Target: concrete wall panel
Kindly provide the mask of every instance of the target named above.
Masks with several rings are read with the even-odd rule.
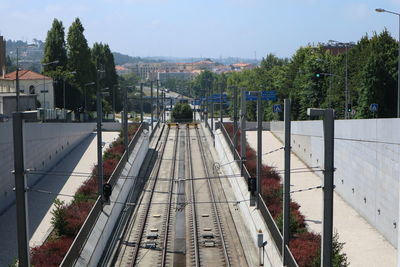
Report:
[[[368,120],[335,120],[335,180],[336,190],[339,194],[389,241],[393,246],[397,247],[397,226],[399,222],[399,186],[400,134],[400,119],[370,119]],[[310,167],[320,166],[323,170],[323,128],[322,121],[294,121],[292,125],[292,150]],[[283,122],[271,122],[271,131],[283,141]],[[316,173],[322,178],[323,172]]]
[[[25,168],[34,169],[38,171],[48,171],[60,161],[68,153],[87,136],[95,130],[95,123],[26,123],[24,126],[24,148]],[[10,172],[14,169],[13,154],[13,144],[12,121],[0,123],[0,157],[1,161],[0,168],[0,213],[2,213],[7,207],[13,203],[15,199],[15,195],[12,190],[14,186],[14,175]],[[29,185],[36,183],[42,176],[30,174],[27,179]]]

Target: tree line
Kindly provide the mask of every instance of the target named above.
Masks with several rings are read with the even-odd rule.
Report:
[[[337,119],[343,119],[348,108],[352,111],[350,116],[357,119],[377,117],[384,118],[397,117],[397,70],[398,51],[397,42],[386,29],[379,33],[373,33],[371,37],[365,35],[356,43],[337,53],[323,45],[300,47],[291,58],[279,58],[272,54],[268,54],[261,62],[260,66],[254,69],[222,74],[217,74],[204,70],[191,84],[192,97],[202,97],[209,93],[219,93],[220,86],[230,97],[234,96],[232,87],[245,88],[249,91],[270,90],[275,90],[277,94],[277,102],[264,102],[264,120],[271,120],[282,119],[283,114],[273,113],[272,104],[283,104],[284,98],[290,98],[292,102],[292,120],[305,120],[310,118],[306,115],[307,108],[334,108]],[[248,101],[247,106],[248,119],[256,120],[256,103]],[[378,111],[375,115],[371,112],[370,105],[374,103],[378,104]],[[346,106],[346,64],[347,72],[348,102],[351,106]]]
[[[98,43],[94,43],[91,49],[84,35],[84,28],[79,18],[76,18],[69,28],[65,39],[65,29],[61,20],[54,19],[51,29],[48,31],[44,47],[44,55],[42,61],[43,67],[42,74],[52,77],[55,82],[54,86],[55,94],[55,103],[56,107],[63,107],[64,99],[63,91],[65,87],[65,100],[66,108],[73,110],[83,110],[85,106],[87,111],[96,110],[96,93],[97,89],[109,88],[110,95],[103,98],[103,108],[106,113],[111,112],[113,103],[117,111],[122,110],[120,92],[118,89],[118,76],[115,69],[114,58],[108,44]],[[45,65],[52,62],[57,63]]]

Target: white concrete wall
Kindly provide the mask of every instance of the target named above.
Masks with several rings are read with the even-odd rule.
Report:
[[[110,198],[111,203],[103,208],[103,211],[100,215],[85,245],[79,258],[75,264],[75,266],[97,266],[98,263],[105,249],[116,222],[121,212],[125,207],[119,203],[125,202],[132,187],[136,179],[124,179],[123,177],[129,176],[130,177],[137,177],[138,174],[149,148],[149,132],[145,130],[135,146],[130,156],[128,161],[123,170],[121,176],[122,179],[118,179],[116,184],[113,188],[112,194]]]
[[[60,161],[60,160],[85,138],[95,130],[95,123],[26,123],[24,126],[24,148],[25,168],[48,171]],[[0,123],[0,213],[2,213],[7,207],[13,203],[15,199],[15,195],[13,191],[14,183],[14,175],[10,172],[14,169],[13,148],[12,120],[4,123]],[[30,174],[28,177],[28,185],[34,184],[41,176]]]
[[[400,126],[400,119],[370,119],[368,120],[335,120],[335,177],[336,192],[358,212],[386,238],[396,249],[399,223],[399,198]],[[320,166],[323,170],[324,162],[323,156],[324,150],[322,121],[294,121],[292,125],[292,132],[291,145],[294,152],[310,167]],[[283,141],[283,122],[271,122],[271,131]],[[323,172],[317,172],[319,176],[323,176]]]

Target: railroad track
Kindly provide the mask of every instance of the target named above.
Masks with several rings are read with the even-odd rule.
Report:
[[[216,198],[212,183],[209,179],[210,175],[202,139],[196,126],[195,128],[187,128],[187,146],[189,151],[188,164],[188,172],[189,176],[191,201],[190,210],[191,215],[188,219],[189,222],[191,239],[193,246],[191,246],[192,261],[189,266],[226,266],[231,267],[231,261],[219,210],[216,202]],[[193,157],[193,155],[201,155],[201,157]]]
[[[134,213],[126,223],[124,233],[119,239],[119,246],[108,266],[211,266],[247,266],[246,262],[239,259],[244,255],[228,206],[224,202],[226,198],[220,179],[208,179],[216,175],[213,171],[213,163],[210,150],[206,147],[204,136],[195,124],[181,125],[169,125],[160,134],[152,158],[153,163],[148,171],[149,178]]]
[[[170,222],[172,208],[173,182],[175,171],[176,153],[179,129],[170,129],[169,127],[164,135],[163,141],[158,146],[158,157],[150,177],[140,204],[136,212],[136,217],[131,223],[123,239],[122,246],[118,255],[115,265],[122,266],[148,266],[148,261],[153,262],[154,267],[160,265],[165,266],[167,253],[168,233]],[[141,262],[146,256],[146,264]],[[162,176],[164,179],[157,179]],[[173,157],[170,156],[171,150]],[[170,179],[165,179],[166,177],[170,177]]]

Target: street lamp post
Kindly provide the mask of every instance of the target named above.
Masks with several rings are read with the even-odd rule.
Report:
[[[348,111],[348,104],[350,103],[350,99],[348,87],[348,46],[352,44],[350,43],[346,43],[333,40],[329,40],[329,42],[333,42],[338,44],[340,45],[344,45],[345,47],[345,119],[349,119],[350,115]]]
[[[66,101],[65,92],[66,76],[64,76],[63,79],[63,107],[64,111],[66,107]],[[70,74],[72,75],[76,74],[76,71],[73,71],[66,74]]]
[[[399,19],[399,32],[398,49],[398,83],[397,108],[397,118],[400,118],[400,13],[395,12],[386,10],[381,8],[377,8],[376,11],[377,12],[384,12],[392,14],[397,15]]]
[[[45,110],[46,108],[45,97],[46,91],[47,93],[45,86],[45,77],[43,74],[43,90],[41,91],[43,94],[43,123],[45,120],[46,114]],[[46,63],[42,63],[42,67],[43,67],[54,64],[58,64],[59,62],[59,60],[57,60],[50,62]]]
[[[95,82],[88,82],[90,83],[86,83],[84,86],[84,112],[86,112],[87,100],[87,92],[86,87],[91,85],[95,85]]]
[[[103,171],[102,150],[102,100],[102,96],[108,96],[109,94],[110,93],[106,92],[109,88],[105,88],[97,90],[96,97],[97,105],[97,162],[98,160],[97,169],[98,193],[102,201],[103,201]]]

